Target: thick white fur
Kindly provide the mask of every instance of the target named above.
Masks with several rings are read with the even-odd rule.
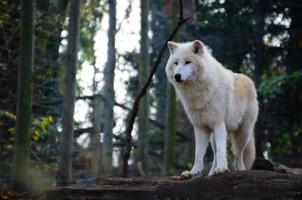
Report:
[[[204,44],[197,40],[193,42],[183,43],[168,42],[168,46],[170,51],[170,56],[166,66],[166,73],[169,81],[175,88],[178,96],[181,101],[190,120],[194,127],[195,137],[195,159],[194,164],[191,170],[181,173],[185,177],[193,176],[203,171],[203,160],[208,143],[210,142],[214,153],[214,159],[209,175],[223,172],[228,170],[227,155],[227,134],[231,135],[232,145],[232,149],[234,156],[234,166],[236,170],[243,170],[251,168],[255,158],[254,136],[253,132],[258,113],[258,108],[256,91],[253,83],[251,79],[244,75],[235,73],[223,67],[211,54]],[[175,74],[181,74],[181,82],[177,82],[173,79]]]

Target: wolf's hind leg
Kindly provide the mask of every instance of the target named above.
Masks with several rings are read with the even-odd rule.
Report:
[[[194,127],[195,145],[195,157],[194,164],[191,170],[182,172],[181,176],[185,178],[189,178],[190,177],[198,174],[202,172],[204,167],[203,160],[204,156],[206,152],[207,146],[209,142],[210,138],[210,135],[204,130],[198,127]]]
[[[254,123],[246,120],[240,125],[239,129],[232,134],[231,133],[232,146],[232,150],[234,157],[234,166],[235,170],[245,170],[246,168],[246,166],[244,160],[244,155],[248,145],[251,141],[253,138],[253,133]]]

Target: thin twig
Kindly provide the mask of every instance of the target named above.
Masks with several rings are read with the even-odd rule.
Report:
[[[191,19],[191,17],[187,18],[184,19],[183,14],[183,9],[182,0],[179,0],[180,15],[178,17],[178,23],[174,30],[173,31],[160,50],[155,63],[153,66],[147,81],[146,82],[140,90],[140,91],[136,97],[131,110],[128,117],[129,121],[128,121],[125,133],[126,137],[126,145],[123,151],[123,165],[122,176],[127,178],[128,174],[128,161],[129,159],[132,146],[132,139],[131,134],[135,120],[137,114],[139,109],[139,104],[141,99],[146,93],[149,86],[158,67],[161,62],[165,50],[166,50],[168,41],[172,40],[179,29],[184,23]]]

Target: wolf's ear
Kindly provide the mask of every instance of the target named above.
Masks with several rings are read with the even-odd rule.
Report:
[[[170,41],[169,42],[168,40],[167,45],[171,54],[175,52],[176,48],[178,47],[177,43]]]
[[[202,55],[203,53],[204,48],[204,44],[200,41],[199,40],[195,40],[193,43],[192,48],[194,53],[197,54]]]

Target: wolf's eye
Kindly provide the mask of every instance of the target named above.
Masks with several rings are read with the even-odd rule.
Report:
[[[191,61],[185,61],[185,65],[191,64]]]
[[[173,63],[176,65],[178,65],[178,62]]]

